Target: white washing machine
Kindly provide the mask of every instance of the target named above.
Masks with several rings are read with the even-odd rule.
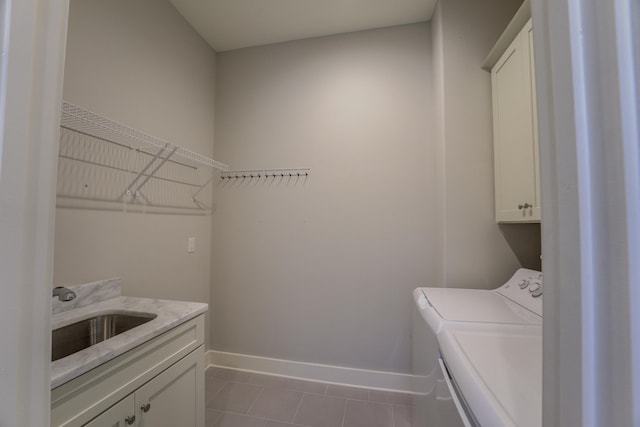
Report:
[[[477,393],[489,393],[493,391],[482,378],[492,376],[487,374],[468,374],[473,380],[460,378],[481,365],[466,357],[466,349],[476,346],[472,352],[477,352],[477,348],[493,348],[498,354],[501,350],[497,342],[486,336],[473,339],[463,335],[478,330],[487,332],[493,329],[510,331],[514,334],[520,332],[541,339],[542,311],[542,277],[539,271],[520,268],[506,284],[494,290],[478,290],[447,288],[416,288],[413,293],[415,303],[413,314],[413,372],[415,381],[414,416],[414,427],[451,427],[480,425],[486,427],[496,427],[509,424],[492,424],[494,417],[488,422],[486,411],[477,408],[487,402],[477,397]],[[441,350],[441,340],[446,332],[446,347]],[[453,361],[455,369],[446,364]],[[468,400],[464,387],[468,393],[472,398]],[[455,335],[458,329],[462,335]],[[541,357],[541,345],[539,351]]]

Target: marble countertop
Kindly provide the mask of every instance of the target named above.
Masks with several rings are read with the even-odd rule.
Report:
[[[77,298],[70,302],[61,302],[54,298],[52,325],[53,330],[96,315],[111,313],[131,312],[156,314],[157,317],[146,323],[78,352],[51,363],[51,390],[108,361],[207,311],[208,305],[204,303],[187,302],[120,296],[121,279],[110,279],[83,285],[66,287],[77,293]]]

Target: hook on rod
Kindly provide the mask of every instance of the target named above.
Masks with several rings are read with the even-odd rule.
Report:
[[[266,177],[264,178],[274,178],[278,177],[282,178],[287,177],[308,177],[309,175],[310,169],[304,168],[299,168],[297,169],[270,169],[260,170],[228,171],[224,172],[224,175],[220,175],[222,180],[234,178],[236,179],[249,179]]]

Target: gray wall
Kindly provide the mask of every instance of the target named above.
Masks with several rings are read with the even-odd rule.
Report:
[[[431,46],[429,25],[425,23],[220,53],[218,59],[216,90],[216,153],[220,160],[241,169],[288,167],[311,167],[309,179],[226,182],[215,187],[217,207],[213,217],[213,266],[211,342],[215,350],[343,366],[401,372],[409,370],[411,290],[418,285],[439,285],[438,200],[436,143],[432,138]]]
[[[443,224],[444,283],[449,287],[492,288],[504,282],[521,265],[531,268],[540,268],[540,226],[536,224],[499,226],[495,223],[493,158],[490,73],[480,69],[484,59],[520,5],[522,0],[495,0],[480,2],[465,0],[447,0],[438,3],[432,22],[433,30],[436,97],[436,109],[439,114],[436,128],[443,147],[442,155],[444,192],[443,215],[446,219]]]
[[[224,182],[213,185],[215,204],[213,217],[56,209],[54,284],[80,283],[118,275],[124,277],[124,293],[131,295],[211,302],[211,349],[359,368],[399,372],[409,372],[411,288],[418,286],[494,287],[525,261],[538,256],[539,226],[498,227],[494,222],[489,74],[478,68],[519,2],[500,0],[480,6],[464,0],[449,0],[439,6],[432,24],[418,24],[227,52],[217,56],[166,1],[72,0],[64,91],[64,99],[212,157],[215,113],[215,158],[239,169],[291,167],[311,167],[308,179]],[[186,238],[197,237],[197,253],[186,253]]]
[[[71,0],[64,86],[64,99],[159,137],[211,156],[213,151],[215,54],[166,0]],[[128,295],[208,302],[210,293],[211,217],[130,213],[93,210],[57,209],[56,214],[54,265],[54,285],[86,282],[120,275],[124,280],[123,292]],[[187,237],[196,236],[197,253],[187,254]]]
[[[494,220],[493,162],[490,75],[479,67],[519,5],[519,1],[501,0],[476,5],[464,0],[452,0],[439,5],[433,22],[228,52],[218,55],[216,111],[216,154],[238,168],[312,167],[309,179],[287,182],[259,180],[228,182],[215,187],[217,206],[213,225],[212,348],[221,351],[394,372],[409,372],[410,292],[414,286],[493,288],[506,280],[520,264],[539,268],[539,225],[499,227]]]

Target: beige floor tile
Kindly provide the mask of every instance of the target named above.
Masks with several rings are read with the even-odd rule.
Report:
[[[412,406],[412,395],[407,393],[395,392],[389,392],[377,390],[369,390],[369,400],[374,402],[385,403],[408,406]]]
[[[206,409],[205,412],[205,427],[212,427],[218,422],[222,415],[222,412],[212,409]]]
[[[325,394],[327,387],[327,385],[323,383],[311,381],[307,381],[298,379],[287,379],[285,387],[293,390],[310,393],[319,394]]]
[[[331,396],[347,398],[351,399],[364,400],[368,400],[368,390],[359,388],[343,386],[335,385],[329,385],[326,392],[327,396]]]
[[[344,414],[344,409],[346,404],[346,400],[342,398],[331,397],[305,393],[293,421],[294,423],[314,427],[341,427]]]
[[[411,427],[413,423],[413,413],[412,415],[413,408],[408,406],[404,406],[394,405],[393,408],[394,423],[394,427]]]
[[[228,382],[225,380],[215,377],[205,377],[205,402],[208,404],[213,397],[224,388],[224,387]]]
[[[270,387],[285,388],[287,382],[287,378],[273,375],[269,375],[253,373],[249,379],[249,383],[263,386]]]
[[[381,403],[356,400],[347,400],[343,427],[394,427],[393,422],[393,414],[391,405]]]
[[[215,367],[209,367],[205,372],[205,378],[209,378],[213,377],[228,381],[238,382],[243,383],[248,381],[252,374],[253,373],[230,369]]]
[[[246,413],[255,401],[262,387],[257,385],[229,382],[212,398],[208,401],[208,408],[217,409],[221,411],[225,411],[241,413]]]
[[[287,423],[276,421],[267,421],[267,425],[266,423],[265,427],[305,427],[300,425]]]
[[[248,414],[258,417],[282,421],[291,422],[300,403],[302,396],[302,392],[282,389],[265,387],[260,393],[258,397],[249,410]]]
[[[214,427],[264,427],[266,423],[266,420],[261,419],[244,415],[229,413],[224,413],[216,425]]]

